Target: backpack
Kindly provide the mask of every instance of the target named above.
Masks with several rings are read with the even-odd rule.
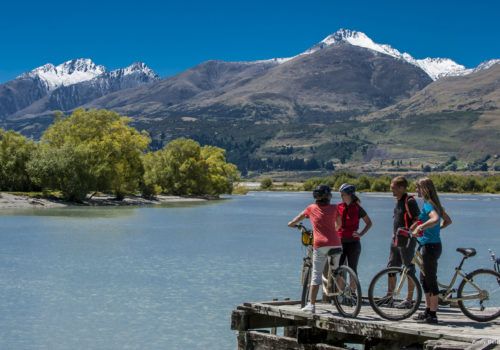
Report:
[[[408,195],[407,194],[405,201],[405,212],[403,217],[404,219],[405,224],[405,228],[409,228],[411,225],[414,219],[409,209],[408,202],[410,198],[414,200],[414,196]]]

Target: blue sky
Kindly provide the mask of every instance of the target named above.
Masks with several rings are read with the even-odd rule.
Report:
[[[317,1],[312,0],[294,1],[251,0],[213,1],[107,1],[11,1],[2,4],[0,15],[0,82],[11,79],[19,74],[49,62],[57,64],[73,58],[87,57],[111,69],[122,67],[136,61],[144,61],[162,76],[170,76],[209,59],[234,60],[249,60],[291,56],[303,51],[339,28],[347,28],[363,31],[376,42],[389,44],[418,58],[429,57],[449,57],[462,64],[471,67],[491,58],[500,58],[500,28],[498,21],[500,2],[479,0],[473,2],[440,0],[398,1],[371,0]]]

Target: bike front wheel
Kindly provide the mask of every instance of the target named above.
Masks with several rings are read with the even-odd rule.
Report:
[[[356,317],[360,312],[362,301],[362,293],[359,280],[355,272],[347,266],[344,265],[339,267],[331,273],[329,274],[333,280],[329,284],[332,288],[332,296],[331,298],[339,313],[345,317]]]
[[[301,308],[303,308],[307,303],[309,295],[310,288],[311,272],[311,268],[306,266],[303,270],[302,277],[302,285],[301,304]]]
[[[382,270],[375,275],[370,284],[368,292],[369,303],[375,312],[380,316],[386,319],[396,321],[405,319],[409,317],[418,310],[422,297],[422,292],[420,284],[414,274],[407,273],[406,269],[394,267]]]
[[[500,316],[500,273],[487,269],[478,269],[469,274],[462,281],[458,288],[457,295],[459,307],[464,314],[471,319],[480,322],[485,322],[493,320]]]

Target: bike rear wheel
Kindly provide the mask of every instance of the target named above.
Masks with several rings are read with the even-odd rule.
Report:
[[[467,279],[463,279],[458,289],[457,294],[457,298],[470,298],[472,299],[459,300],[458,305],[462,312],[471,319],[480,322],[485,322],[493,320],[500,316],[500,273],[487,269],[478,269],[467,275]]]
[[[309,295],[310,288],[311,272],[311,267],[305,267],[303,271],[302,278],[302,285],[301,304],[301,308],[305,306],[307,303]]]
[[[369,303],[375,312],[380,316],[386,319],[395,321],[405,319],[409,317],[418,310],[422,297],[422,292],[420,284],[414,274],[403,273],[403,268],[392,267],[382,270],[375,275],[370,284],[368,292]],[[391,292],[389,288],[390,278],[395,289]]]
[[[347,266],[344,265],[339,267],[331,273],[329,274],[334,280],[330,281],[329,285],[331,285],[333,294],[332,298],[333,302],[340,314],[341,314],[345,317],[355,317],[359,314],[362,302],[362,293],[359,280],[355,272]]]

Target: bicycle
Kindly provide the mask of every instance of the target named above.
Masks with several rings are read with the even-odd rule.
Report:
[[[494,266],[493,268],[496,272],[500,273],[500,257],[498,258],[496,257],[495,252],[490,249],[488,249],[488,250],[490,254],[490,258],[493,262]]]
[[[333,248],[328,253],[328,262],[327,277],[323,284],[323,294],[331,300],[340,314],[346,317],[356,317],[359,313],[362,301],[361,287],[358,278],[352,269],[345,265],[339,266],[335,266],[335,259],[332,258],[342,253],[342,248]],[[312,270],[313,248],[313,232],[300,223],[295,226],[302,232],[302,243],[306,249],[306,253],[303,259],[301,278],[302,291],[301,298],[301,307],[305,306],[309,297]]]
[[[464,256],[457,267],[449,284],[438,283],[440,289],[439,298],[440,304],[457,304],[463,314],[474,321],[485,322],[493,320],[500,316],[500,281],[499,260],[492,255],[492,259],[496,262],[495,269],[478,269],[466,274],[462,269],[465,260],[476,255],[476,250],[472,248],[458,248],[455,250]],[[369,287],[368,294],[370,305],[377,314],[386,319],[396,321],[406,319],[418,310],[422,299],[422,289],[418,280],[408,267],[406,266],[401,268],[395,267],[383,269],[374,276]],[[421,252],[422,247],[419,243],[412,263],[417,266],[423,272],[423,264]],[[411,307],[403,308],[401,303],[406,299],[408,295],[416,297],[411,300]],[[388,286],[390,277],[395,278],[394,290],[390,292]],[[454,286],[459,276],[463,279],[456,290]],[[413,235],[408,239],[416,239]],[[452,297],[455,292],[457,297]]]

